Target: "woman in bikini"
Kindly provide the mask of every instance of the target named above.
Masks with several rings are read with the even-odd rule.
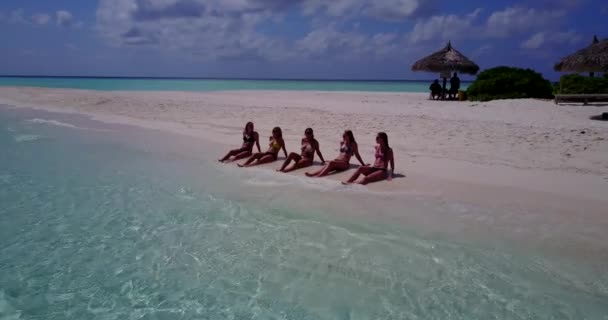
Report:
[[[276,161],[278,158],[278,154],[281,149],[283,150],[286,157],[287,157],[287,153],[282,135],[282,131],[280,127],[275,127],[272,132],[272,136],[269,138],[270,142],[268,151],[264,153],[258,153],[254,154],[243,164],[237,165],[240,167],[248,167],[268,163]]]
[[[376,136],[375,159],[374,166],[363,166],[357,169],[357,170],[348,181],[343,183],[346,184],[355,183],[361,174],[365,177],[360,181],[358,183],[363,185],[384,180],[392,180],[394,169],[394,162],[393,151],[390,147],[388,141],[387,133],[381,132]],[[389,162],[391,167],[390,171],[388,170]]]
[[[243,159],[252,155],[254,144],[257,145],[258,152],[261,152],[259,141],[259,137],[258,133],[254,129],[254,125],[252,122],[248,122],[245,127],[243,134],[243,143],[240,149],[235,149],[228,152],[223,158],[218,160],[220,162],[234,161],[238,160]]]
[[[319,145],[318,141],[314,137],[314,133],[312,128],[307,128],[305,131],[305,135],[301,141],[301,155],[294,152],[289,154],[289,155],[283,164],[281,168],[276,171],[283,172],[288,172],[307,167],[311,166],[313,164],[315,152],[317,153],[323,164],[325,164],[325,161],[319,149]],[[288,166],[293,159],[294,164],[288,167]]]
[[[355,156],[362,166],[366,166],[365,165],[358,151],[358,146],[356,142],[353,134],[351,130],[346,130],[343,135],[343,141],[341,142],[340,153],[338,157],[334,160],[329,162],[321,169],[315,172],[310,173],[306,173],[307,176],[312,177],[321,177],[325,176],[334,171],[343,171],[349,169],[350,165],[349,161],[353,155]]]

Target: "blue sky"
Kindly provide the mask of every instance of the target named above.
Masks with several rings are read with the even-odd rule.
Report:
[[[551,67],[559,58],[589,44],[594,34],[605,39],[608,26],[608,3],[599,0],[457,1],[422,0],[99,0],[92,1],[58,0],[51,1],[28,0],[3,0],[0,5],[0,74],[25,75],[142,76],[280,78],[428,79],[437,75],[411,72],[410,67],[416,60],[442,47],[450,39],[455,47],[484,68],[500,65],[531,67],[551,78],[557,77]]]

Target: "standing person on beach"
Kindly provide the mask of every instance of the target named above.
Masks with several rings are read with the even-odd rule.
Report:
[[[395,165],[394,164],[393,150],[389,146],[387,133],[381,132],[376,136],[375,159],[374,166],[363,166],[357,169],[357,170],[348,181],[342,183],[346,184],[355,183],[361,174],[365,177],[358,183],[363,185],[384,180],[392,180]],[[388,170],[389,162],[391,168],[389,172]]]
[[[316,152],[324,165],[325,161],[320,151],[318,141],[314,137],[314,133],[312,128],[307,128],[305,131],[305,135],[301,141],[301,155],[294,152],[289,155],[283,164],[281,168],[276,171],[283,172],[288,172],[307,167],[311,166],[313,164],[315,152]],[[288,167],[289,163],[293,160],[294,164]]]
[[[460,88],[460,80],[456,72],[454,72],[453,76],[450,80],[450,88],[449,93],[451,98],[455,98]]]
[[[287,157],[287,153],[282,135],[282,131],[280,127],[275,127],[272,132],[272,135],[269,139],[269,149],[264,153],[258,153],[254,154],[243,164],[238,164],[239,167],[248,167],[268,163],[276,161],[278,158],[278,154],[281,149],[283,150],[286,157]]]
[[[355,156],[362,166],[366,166],[362,159],[359,153],[357,144],[353,134],[351,130],[346,130],[343,135],[343,139],[340,145],[340,153],[338,157],[334,160],[329,162],[321,169],[315,172],[305,174],[309,177],[321,177],[325,176],[334,171],[343,171],[349,169],[350,165],[349,161],[353,155]]]
[[[228,152],[223,158],[218,160],[220,162],[234,161],[242,159],[251,156],[253,152],[254,144],[257,145],[258,152],[261,152],[259,141],[259,134],[254,130],[254,126],[253,122],[248,122],[245,127],[243,131],[243,143],[240,149],[235,149]]]

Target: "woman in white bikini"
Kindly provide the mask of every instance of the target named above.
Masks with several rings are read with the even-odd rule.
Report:
[[[301,141],[301,152],[302,153],[298,154],[294,152],[289,155],[283,164],[281,168],[276,171],[283,172],[290,172],[299,169],[311,166],[313,164],[315,152],[317,153],[323,164],[325,164],[325,161],[320,151],[318,141],[314,137],[314,133],[312,128],[307,128],[305,131],[305,135]],[[291,161],[294,161],[294,164],[290,166],[289,165]]]
[[[343,139],[340,146],[340,153],[338,157],[334,160],[329,162],[321,169],[317,171],[309,173],[306,173],[307,176],[312,177],[322,177],[327,175],[332,172],[337,171],[343,171],[349,169],[350,165],[350,159],[352,158],[353,154],[361,164],[362,166],[366,166],[365,165],[359,153],[357,144],[353,134],[351,130],[346,130],[343,135]]]

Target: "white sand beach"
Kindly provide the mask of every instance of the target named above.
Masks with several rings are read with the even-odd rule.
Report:
[[[240,146],[240,133],[245,122],[254,120],[263,148],[273,126],[283,127],[288,152],[299,151],[299,141],[306,127],[313,127],[326,160],[335,158],[343,130],[352,129],[360,145],[360,152],[366,162],[372,162],[375,133],[386,130],[395,153],[397,179],[368,186],[370,190],[385,192],[404,191],[489,206],[523,206],[567,214],[584,212],[593,215],[605,213],[608,206],[608,123],[589,119],[605,111],[606,106],[556,105],[551,101],[525,99],[484,102],[451,102],[429,101],[426,94],[400,93],[275,91],[241,91],[197,93],[188,92],[110,92],[80,90],[0,87],[0,103],[57,111],[82,113],[104,121],[131,124],[189,135],[218,144],[226,149]],[[329,178],[339,180],[351,174],[352,170]],[[210,152],[203,157],[216,158],[221,155]],[[266,166],[269,170],[278,168],[280,162]],[[300,170],[294,175],[301,175],[307,170]]]

